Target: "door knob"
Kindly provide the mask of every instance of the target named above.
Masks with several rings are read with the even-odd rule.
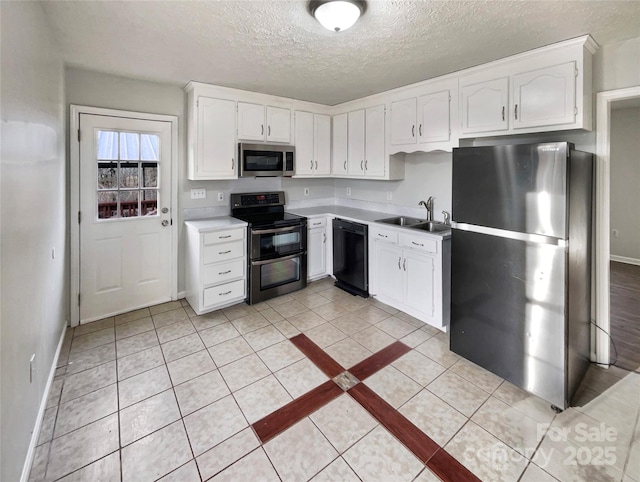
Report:
[[[169,221],[167,220],[163,220],[161,223],[163,227],[165,227],[169,225]]]
[[[168,213],[168,209],[167,207],[163,207],[161,210],[162,213],[164,214]]]

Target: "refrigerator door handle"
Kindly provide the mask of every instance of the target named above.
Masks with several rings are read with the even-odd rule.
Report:
[[[455,229],[494,236],[540,244],[544,244],[553,245],[564,248],[568,247],[568,240],[537,234],[532,234],[505,230],[483,226],[480,226],[471,224],[452,222],[451,225],[453,229]]]

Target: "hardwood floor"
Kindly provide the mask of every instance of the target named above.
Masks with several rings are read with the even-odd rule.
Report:
[[[610,262],[610,288],[611,334],[617,350],[617,366],[633,371],[640,367],[640,266],[616,262]],[[614,362],[615,352],[611,349],[611,361]]]

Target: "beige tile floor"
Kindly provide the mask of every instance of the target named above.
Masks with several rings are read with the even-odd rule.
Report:
[[[30,480],[99,481],[139,481],[270,480],[299,481],[380,480],[433,481],[438,479],[349,395],[342,395],[262,446],[249,425],[328,379],[287,338],[302,332],[347,368],[398,339],[414,349],[366,380],[366,384],[484,481],[607,481],[640,482],[640,374],[591,367],[580,390],[576,406],[556,416],[548,404],[450,352],[446,335],[399,311],[375,301],[352,297],[322,280],[301,291],[252,306],[242,305],[197,317],[185,301],[159,305],[70,329],[66,336],[38,442]]]

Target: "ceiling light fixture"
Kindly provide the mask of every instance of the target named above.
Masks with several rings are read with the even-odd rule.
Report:
[[[359,17],[364,13],[366,5],[364,1],[352,0],[333,0],[317,1],[310,1],[309,7],[312,15],[317,19],[320,24],[329,30],[339,32],[346,30],[355,24]]]

